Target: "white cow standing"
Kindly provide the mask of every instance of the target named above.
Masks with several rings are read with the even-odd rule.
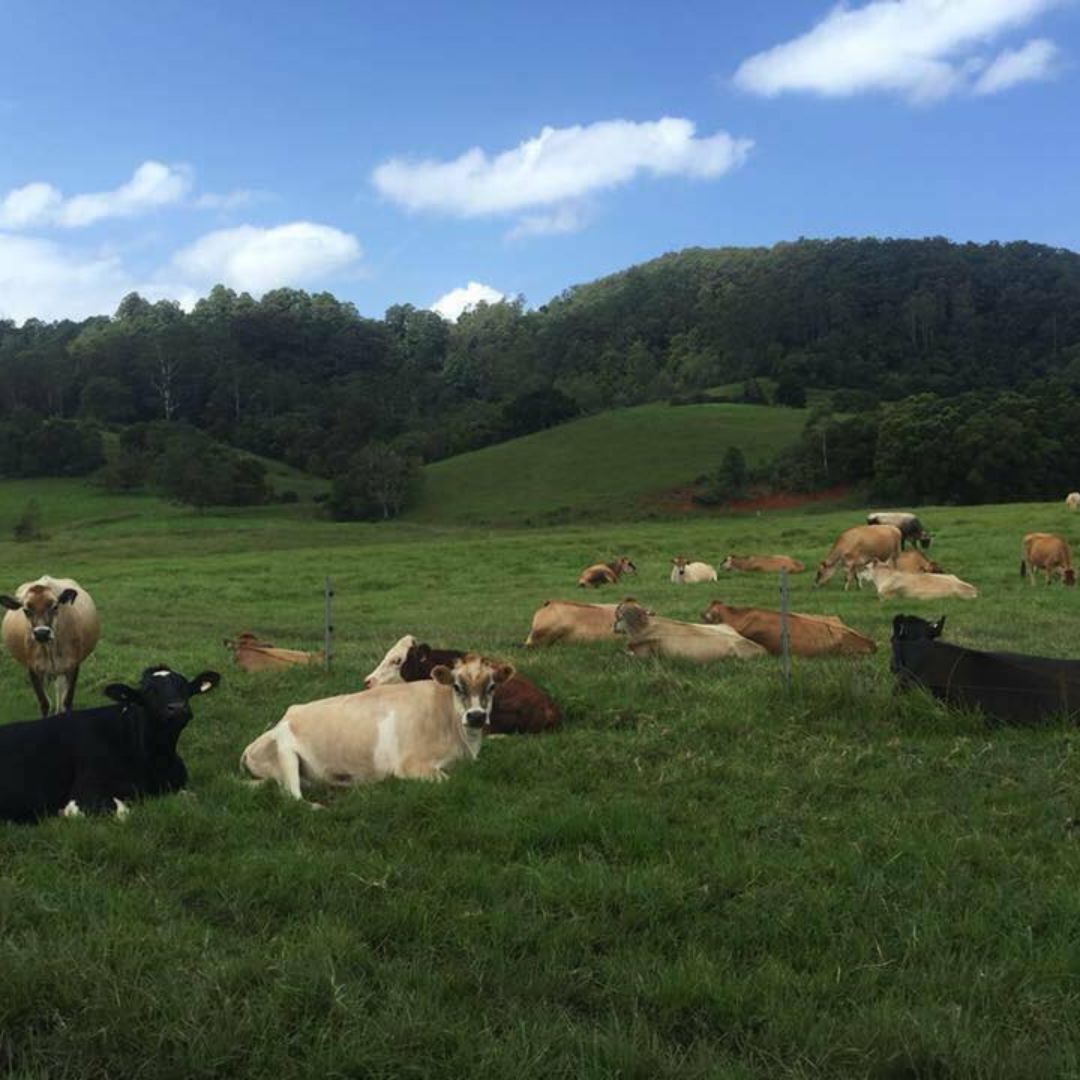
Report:
[[[484,725],[489,721],[495,689],[514,675],[514,667],[493,662],[469,653],[450,668],[441,665],[433,670],[431,679],[412,683],[391,683],[360,692],[291,706],[279,722],[246,747],[240,765],[257,780],[274,779],[296,799],[302,799],[301,782],[311,782],[350,786],[391,777],[445,780],[447,767],[460,759],[474,760],[480,751]]]

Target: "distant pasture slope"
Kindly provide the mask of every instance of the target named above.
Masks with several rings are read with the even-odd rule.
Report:
[[[805,410],[753,405],[711,404],[680,406],[649,404],[600,414],[433,464],[424,469],[424,484],[417,503],[406,513],[405,520],[473,525],[500,524],[541,524],[595,518],[625,520],[645,515],[650,499],[689,484],[698,476],[718,467],[728,446],[739,446],[751,464],[759,464],[799,437],[807,415]]]

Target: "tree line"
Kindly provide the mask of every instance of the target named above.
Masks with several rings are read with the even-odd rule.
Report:
[[[889,445],[905,445],[897,419],[955,400],[953,419],[973,407],[1007,420],[994,403],[1005,393],[1041,401],[1039,383],[1080,383],[1080,255],[1029,243],[958,245],[942,240],[842,240],[792,242],[758,249],[689,249],[568,290],[540,308],[527,310],[521,298],[478,307],[451,324],[434,313],[400,303],[375,320],[328,294],[276,289],[257,299],[218,285],[188,313],[174,303],[128,295],[113,316],[49,323],[0,321],[0,475],[72,474],[139,451],[102,437],[138,424],[161,423],[335,479],[335,504],[342,514],[393,514],[421,462],[436,460],[606,408],[662,399],[686,400],[718,385],[770,377],[795,406],[810,388],[838,390],[836,412],[879,410],[873,483],[889,493],[901,462],[888,462]],[[959,495],[989,491],[997,483],[985,475],[944,481],[947,469],[934,473],[933,484]],[[374,492],[372,478],[389,473],[404,477],[395,492]],[[137,462],[121,460],[112,479],[138,474]],[[1018,489],[1025,496],[1040,483],[1030,471]],[[904,414],[904,399],[934,394]],[[835,436],[834,464],[843,456],[842,435]],[[982,436],[965,420],[973,446]]]

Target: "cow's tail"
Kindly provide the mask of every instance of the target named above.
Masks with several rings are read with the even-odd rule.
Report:
[[[1022,559],[1020,565],[1020,575],[1021,579],[1025,578],[1027,573],[1027,569],[1026,560]]]

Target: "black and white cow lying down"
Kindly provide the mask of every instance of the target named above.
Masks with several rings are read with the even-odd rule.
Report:
[[[1051,716],[1080,716],[1080,660],[1059,659],[1004,652],[988,652],[970,649],[938,640],[945,622],[944,615],[935,624],[910,615],[897,615],[893,622],[892,649],[892,670],[902,686],[921,685],[948,705],[981,710],[989,719],[1011,724],[1029,724]]]
[[[212,690],[220,680],[218,672],[206,671],[191,680],[161,664],[144,670],[138,689],[117,682],[106,687],[105,693],[115,704],[0,726],[0,820],[28,823],[58,813],[69,815],[114,811],[121,817],[127,813],[126,800],[177,791],[187,782],[187,770],[177,751],[178,738],[192,715],[189,698]]]

